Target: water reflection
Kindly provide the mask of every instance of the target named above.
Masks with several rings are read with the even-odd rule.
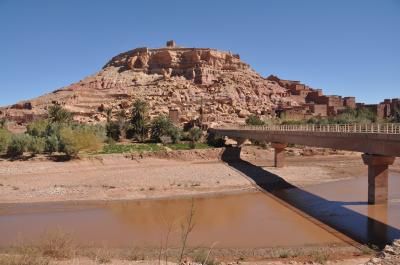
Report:
[[[317,224],[320,223],[328,228],[332,228],[342,233],[344,241],[348,237],[361,243],[375,245],[381,247],[397,238],[400,238],[400,204],[398,198],[400,198],[400,191],[395,188],[400,186],[400,178],[391,173],[389,180],[389,197],[390,203],[387,205],[368,205],[367,200],[367,177],[362,177],[344,181],[340,181],[327,183],[304,188],[299,188],[287,182],[280,177],[267,171],[267,170],[246,161],[240,160],[233,161],[227,160],[228,165],[244,174],[255,182],[261,190],[267,194],[271,194],[286,203],[291,207],[313,218]]]
[[[61,204],[34,205],[20,209],[16,206],[0,216],[0,244],[4,245],[12,243],[18,233],[34,241],[38,239],[45,229],[57,227],[73,232],[77,241],[83,244],[104,244],[116,246],[157,246],[166,233],[170,224],[174,224],[169,243],[176,246],[180,243],[181,225],[188,213],[191,199],[177,199],[175,200],[157,200],[85,204],[84,202],[77,205]],[[282,246],[322,245],[334,243],[342,243],[340,239],[279,203],[272,196],[259,193],[246,194],[201,198],[194,198],[195,212],[194,220],[195,226],[189,238],[189,245],[208,247],[218,241],[218,247],[241,248],[256,248]]]
[[[389,232],[388,221],[388,205],[368,205],[368,210],[367,215],[368,213],[369,218],[367,218],[367,242],[371,242],[381,246],[389,242],[391,237],[390,238]]]

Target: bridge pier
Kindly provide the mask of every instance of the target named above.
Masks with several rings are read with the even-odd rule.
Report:
[[[370,154],[363,154],[362,157],[364,164],[368,165],[368,204],[386,204],[388,199],[388,167],[394,163],[395,157],[391,156],[387,156]]]
[[[278,168],[280,168],[284,166],[285,156],[285,148],[287,147],[287,143],[271,143],[272,147],[275,149],[274,158],[274,166]]]

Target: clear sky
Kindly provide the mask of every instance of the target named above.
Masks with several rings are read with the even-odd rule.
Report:
[[[77,81],[97,71],[115,54],[137,47],[159,47],[165,45],[166,40],[173,39],[183,47],[210,47],[239,53],[242,59],[263,76],[274,74],[284,79],[300,80],[314,88],[323,88],[326,94],[353,95],[360,101],[372,103],[388,98],[400,97],[400,0],[303,0],[259,0],[212,0],[191,1],[187,0],[153,1],[122,1],[38,0],[32,1],[0,0],[0,105],[5,105],[38,96]]]

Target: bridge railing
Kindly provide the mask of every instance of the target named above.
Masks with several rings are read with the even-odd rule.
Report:
[[[322,132],[352,133],[369,133],[392,134],[400,134],[400,123],[393,123],[377,124],[374,123],[370,124],[339,124],[317,125],[313,124],[297,125],[240,125],[219,127],[218,129],[231,129],[252,130],[275,131],[299,131]]]

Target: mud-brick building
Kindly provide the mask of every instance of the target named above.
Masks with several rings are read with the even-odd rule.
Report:
[[[328,106],[324,104],[310,104],[310,109],[312,114],[316,116],[324,117],[328,116]]]
[[[343,103],[345,107],[348,107],[354,109],[356,108],[356,102],[355,97],[344,97],[343,99]]]

